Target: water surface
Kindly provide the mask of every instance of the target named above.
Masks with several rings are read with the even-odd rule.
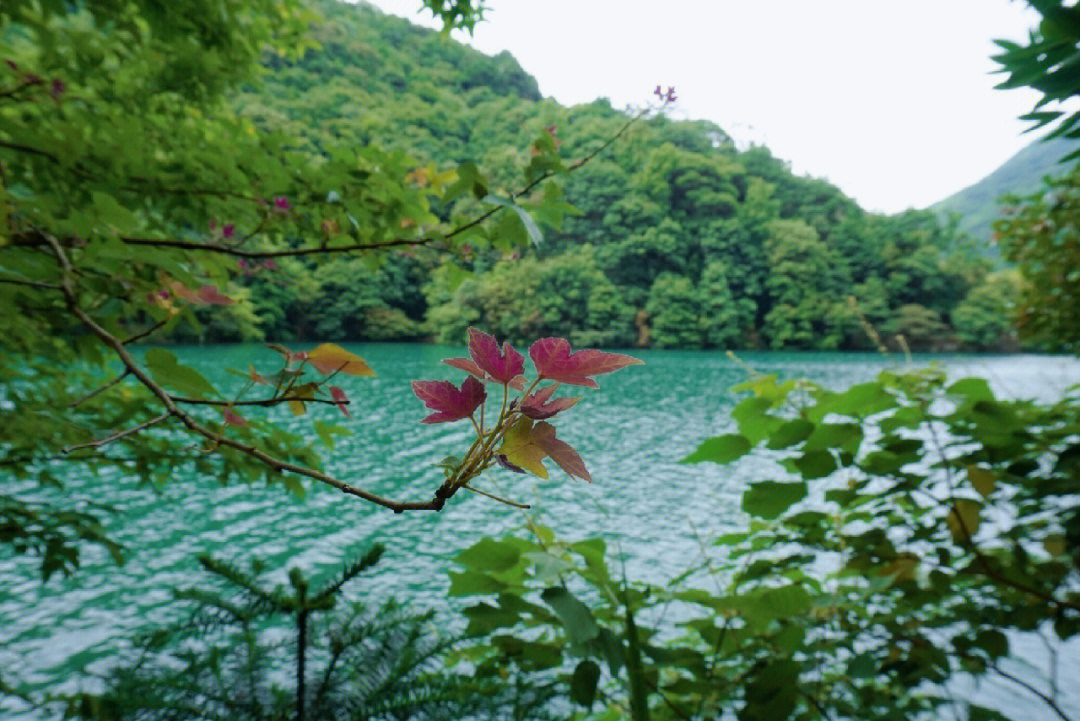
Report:
[[[203,552],[242,562],[254,555],[275,563],[328,571],[378,541],[388,546],[386,556],[366,582],[355,585],[376,600],[393,595],[417,605],[444,607],[450,557],[480,537],[521,529],[525,513],[462,491],[439,513],[396,514],[317,484],[300,500],[279,486],[220,485],[215,479],[179,476],[172,485],[154,491],[115,471],[92,479],[72,467],[67,479],[69,492],[116,505],[118,513],[107,520],[108,532],[129,547],[129,560],[120,567],[90,548],[77,575],[40,583],[36,562],[0,555],[0,665],[5,678],[75,690],[86,673],[100,672],[125,649],[130,634],[175,615],[170,590],[202,581],[195,557]],[[584,390],[585,400],[558,420],[559,435],[578,449],[595,479],[593,485],[570,479],[555,469],[547,482],[499,470],[481,479],[480,486],[533,507],[532,514],[566,538],[600,535],[626,556],[631,576],[658,582],[700,559],[700,540],[740,526],[739,496],[747,481],[776,476],[771,463],[750,457],[732,467],[677,464],[703,437],[731,430],[732,386],[746,379],[746,370],[718,351],[639,351],[646,363],[600,379],[600,391]],[[339,440],[327,459],[328,470],[353,484],[396,499],[427,500],[442,480],[433,462],[466,449],[472,430],[466,423],[431,426],[418,422],[427,413],[408,388],[410,379],[461,377],[438,361],[463,354],[463,349],[418,345],[350,345],[376,369],[378,377],[341,380],[352,401],[352,436]],[[951,376],[978,375],[989,379],[996,392],[1006,396],[1050,399],[1067,385],[1080,382],[1080,362],[1059,356],[916,356],[916,363],[939,362]],[[883,369],[904,367],[904,358],[866,354],[810,353],[745,353],[740,359],[759,372],[807,378],[838,389],[873,377]],[[273,369],[277,356],[259,344],[173,349],[224,389],[242,382],[223,371],[228,367]],[[313,438],[312,417],[340,421],[335,408],[319,407],[296,419],[284,408],[270,411],[284,426]],[[1025,700],[996,686],[988,691],[1007,707]],[[1064,678],[1077,677],[1075,669],[1063,669]]]

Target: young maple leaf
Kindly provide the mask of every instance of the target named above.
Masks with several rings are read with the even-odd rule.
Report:
[[[568,474],[590,482],[592,479],[579,455],[571,446],[556,438],[556,429],[551,425],[543,421],[535,423],[527,418],[519,418],[506,433],[501,448],[501,462],[526,470],[542,478],[548,478],[547,471],[542,462],[548,456]]]
[[[534,427],[534,436],[536,436],[541,447],[556,464],[565,472],[572,477],[578,477],[588,482],[592,482],[591,477],[580,456],[571,446],[556,438],[556,429],[546,422],[539,422]]]
[[[494,337],[470,326],[468,330],[469,341],[468,348],[471,359],[463,358],[445,359],[444,363],[465,371],[484,381],[491,381],[510,386],[518,390],[524,390],[524,379],[522,375],[524,368],[524,357],[507,342],[504,341],[501,352],[497,341]]]
[[[520,405],[521,412],[526,416],[535,420],[543,420],[552,417],[558,413],[575,405],[581,398],[577,397],[550,399],[559,384],[555,383],[534,393],[523,400]]]
[[[533,421],[527,418],[520,418],[505,432],[500,449],[500,454],[506,462],[542,478],[548,478],[547,470],[541,462],[548,455],[542,446],[540,437],[535,433]]]
[[[436,412],[423,419],[422,423],[437,423],[454,421],[470,417],[475,410],[486,399],[486,392],[482,383],[470,376],[463,383],[460,390],[448,381],[412,381],[413,392],[426,406]]]
[[[643,364],[641,360],[622,354],[609,353],[591,349],[579,351],[572,353],[570,344],[566,339],[550,337],[537,340],[530,348],[529,353],[541,378],[553,380],[568,384],[597,388],[597,383],[589,377],[612,372],[630,365]]]

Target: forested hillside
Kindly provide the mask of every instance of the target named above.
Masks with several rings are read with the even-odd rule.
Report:
[[[992,222],[1000,217],[1001,197],[1006,194],[1027,195],[1040,189],[1044,176],[1061,176],[1068,171],[1069,163],[1062,162],[1062,158],[1079,148],[1074,140],[1059,137],[1044,141],[1036,140],[1013,156],[993,172],[978,182],[935,204],[932,209],[941,213],[943,217],[956,216],[959,230],[968,234],[983,248],[991,248]]]
[[[341,258],[317,267],[297,260],[248,269],[251,301],[206,316],[204,327],[181,326],[172,336],[178,340],[237,338],[355,340],[425,339],[458,343],[471,323],[515,342],[547,335],[563,335],[577,343],[607,346],[778,348],[873,348],[865,320],[894,348],[899,334],[913,348],[1003,348],[1013,343],[1007,315],[1015,279],[958,250],[957,241],[932,211],[912,211],[889,217],[867,213],[826,181],[796,176],[764,147],[737,150],[721,127],[658,117],[642,123],[565,181],[565,198],[580,210],[539,214],[544,241],[523,255],[508,249],[469,247],[452,259],[428,250],[402,253],[375,267],[368,258]],[[541,97],[536,82],[507,53],[490,58],[445,37],[373,9],[325,0],[319,6],[324,18],[314,33],[321,45],[296,62],[273,58],[261,83],[235,96],[235,108],[267,131],[286,129],[317,148],[328,139],[362,145],[372,141],[415,158],[417,184],[454,182],[439,171],[472,160],[507,192],[522,185],[509,171],[528,159],[530,140],[549,127],[566,159],[581,157],[615,134],[628,117],[602,100],[568,109]],[[479,207],[471,195],[438,212],[449,215]],[[521,232],[520,220],[506,212],[506,232]],[[540,192],[559,193],[557,186],[547,185]]]

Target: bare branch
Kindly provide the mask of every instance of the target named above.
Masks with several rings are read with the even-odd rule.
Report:
[[[124,346],[147,337],[163,327],[169,320],[168,318],[153,325],[148,328],[121,341]]]
[[[1003,670],[993,662],[989,667],[996,673],[1002,677],[1015,683],[1034,695],[1048,705],[1062,721],[1073,721],[1064,712],[1052,697],[1036,688],[1028,682],[1010,673]]]
[[[37,281],[9,278],[0,278],[0,283],[36,288],[40,289],[57,290],[61,289],[59,285],[51,284]]]
[[[128,237],[123,237],[119,239],[126,244],[170,248],[218,253],[246,259],[262,259],[288,257],[298,257],[310,255],[328,255],[356,251],[368,251],[396,247],[425,245],[440,239],[435,237],[412,239],[395,239],[383,242],[361,243],[345,246],[319,246],[268,251],[254,251],[210,243],[165,238],[161,239]]]
[[[298,401],[306,403],[318,403],[330,405],[349,404],[350,400],[336,401],[331,399],[313,398],[294,396],[284,396],[265,399],[231,401],[200,399],[174,396],[170,396],[175,403],[192,405],[225,406],[246,406],[271,407],[291,401]]]
[[[170,411],[163,414],[138,425],[112,434],[108,436],[88,442],[67,447],[62,449],[62,453],[68,454],[77,450],[88,448],[96,448],[114,442],[123,438],[140,432],[167,419],[173,415]]]
[[[67,408],[72,408],[76,407],[118,384],[130,374],[130,370],[126,369],[120,375],[96,389],[76,400],[68,404]]]
[[[261,449],[215,432],[201,425],[196,419],[180,410],[172,396],[153,380],[137,363],[122,342],[102,327],[78,305],[72,278],[76,272],[58,240],[44,233],[43,238],[52,250],[64,272],[62,287],[70,312],[78,318],[82,324],[114,351],[121,361],[136,379],[161,401],[170,415],[175,417],[192,432],[210,441],[215,446],[231,448],[252,457],[278,472],[289,472],[327,484],[346,494],[357,496],[400,513],[407,510],[441,510],[447,498],[452,497],[456,490],[453,477],[444,482],[435,492],[433,499],[423,502],[397,502],[351,485],[323,472],[274,457]]]
[[[521,509],[531,509],[530,505],[512,501],[488,492],[474,487],[464,483],[461,487],[473,492],[487,497],[510,506]]]

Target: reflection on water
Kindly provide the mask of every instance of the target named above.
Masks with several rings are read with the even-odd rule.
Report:
[[[90,548],[76,576],[41,584],[33,561],[0,557],[0,668],[20,681],[76,688],[80,674],[104,669],[134,631],[172,616],[171,590],[201,579],[195,558],[201,552],[239,560],[256,554],[272,562],[330,569],[379,540],[389,551],[362,589],[376,599],[393,594],[419,605],[444,605],[450,557],[477,538],[520,529],[524,513],[471,494],[454,498],[441,513],[395,514],[316,485],[300,500],[278,487],[222,485],[209,478],[178,478],[176,484],[154,491],[113,472],[92,478],[72,472],[67,487],[118,507],[119,513],[108,522],[110,532],[131,548],[128,562],[118,567]],[[776,473],[770,463],[750,457],[733,467],[677,465],[702,437],[730,430],[731,386],[745,379],[747,372],[721,352],[649,351],[635,353],[647,363],[600,379],[601,391],[585,391],[586,398],[559,422],[560,437],[577,447],[595,479],[593,485],[571,480],[556,471],[548,482],[500,471],[482,480],[491,491],[533,505],[535,515],[565,538],[600,534],[625,555],[630,575],[655,582],[683,570],[699,557],[699,540],[740,525],[739,496],[745,482]],[[465,424],[429,426],[418,423],[426,413],[407,383],[416,378],[456,378],[456,372],[439,363],[440,358],[461,355],[461,350],[419,345],[368,345],[350,347],[365,357],[380,375],[341,381],[352,401],[354,436],[339,440],[326,463],[330,471],[358,485],[400,499],[427,499],[442,477],[432,463],[465,447],[472,429]],[[920,356],[914,362],[939,361],[951,376],[985,376],[1000,395],[1049,399],[1069,384],[1080,382],[1080,363],[1068,358],[1036,356]],[[903,358],[863,354],[793,353],[746,353],[740,358],[758,372],[809,378],[836,389],[871,378],[883,369],[902,367]],[[178,354],[224,388],[239,381],[223,368],[272,367],[277,356],[259,345],[179,349]],[[339,420],[328,406],[296,419],[285,408],[272,411],[285,427],[311,435],[311,416]],[[980,691],[1034,719],[1031,708],[1019,707],[1011,689],[996,686]],[[1062,678],[1076,677],[1078,668],[1062,669]]]

